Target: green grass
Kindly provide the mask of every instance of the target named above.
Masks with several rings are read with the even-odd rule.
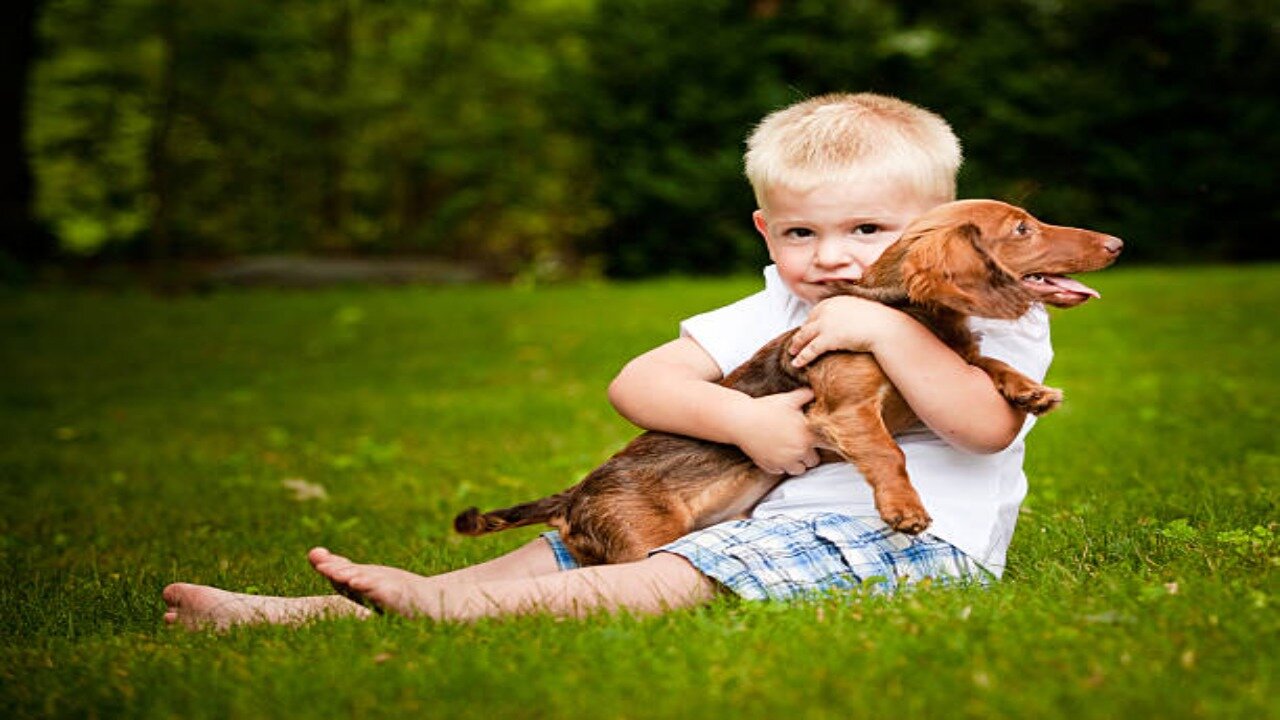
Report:
[[[1027,463],[1032,483],[1004,582],[989,591],[925,589],[897,599],[843,597],[808,605],[720,604],[657,618],[598,617],[568,623],[535,616],[462,626],[386,620],[192,634],[162,628],[160,588],[177,579],[276,595],[326,592],[302,556],[314,544],[428,573],[483,559],[529,540],[532,529],[472,541],[451,536],[448,521],[459,508],[529,498],[569,484],[635,433],[608,408],[603,389],[624,360],[672,336],[676,319],[750,292],[754,280],[597,285],[523,291],[486,287],[223,293],[167,299],[138,294],[35,291],[0,297],[0,524],[4,579],[0,596],[0,716],[316,716],[366,714],[430,717],[1280,717],[1280,446],[1278,442],[1280,266],[1201,269],[1116,269],[1095,276],[1105,299],[1054,317],[1057,357],[1050,380],[1067,391],[1068,402],[1033,433]],[[324,486],[328,500],[297,501],[281,482],[295,477]]]

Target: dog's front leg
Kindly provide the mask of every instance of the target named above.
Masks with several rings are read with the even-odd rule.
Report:
[[[979,356],[971,360],[972,364],[984,371],[991,379],[999,393],[1014,407],[1038,416],[1056,409],[1063,401],[1063,394],[1061,390],[1043,385],[1027,377],[1002,361],[983,356]]]
[[[877,509],[882,519],[895,530],[910,534],[922,533],[932,521],[909,479],[903,453],[884,424],[880,403],[873,398],[856,405],[841,407],[830,412],[812,411],[809,419],[817,433],[848,461],[858,468],[872,488]]]

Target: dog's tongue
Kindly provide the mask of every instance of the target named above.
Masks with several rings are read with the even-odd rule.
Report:
[[[1075,302],[1068,303],[1073,305],[1086,301],[1090,298],[1101,298],[1100,294],[1095,290],[1072,278],[1060,275],[1035,274],[1024,277],[1024,284],[1037,293],[1046,297],[1054,297],[1058,303],[1068,302],[1068,298],[1075,297]]]
[[[1064,276],[1044,275],[1042,278],[1044,282],[1065,291],[1082,294],[1094,298],[1099,298],[1102,296],[1096,290],[1072,278]]]

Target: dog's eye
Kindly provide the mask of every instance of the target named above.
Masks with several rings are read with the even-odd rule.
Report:
[[[1030,228],[1025,221],[1020,221],[1015,228],[1015,233],[1018,235],[1026,235],[1030,232]]]

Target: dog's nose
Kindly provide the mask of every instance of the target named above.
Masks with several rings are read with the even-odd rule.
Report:
[[[1122,240],[1113,236],[1105,236],[1103,240],[1103,246],[1106,251],[1111,254],[1119,254],[1124,245]]]

